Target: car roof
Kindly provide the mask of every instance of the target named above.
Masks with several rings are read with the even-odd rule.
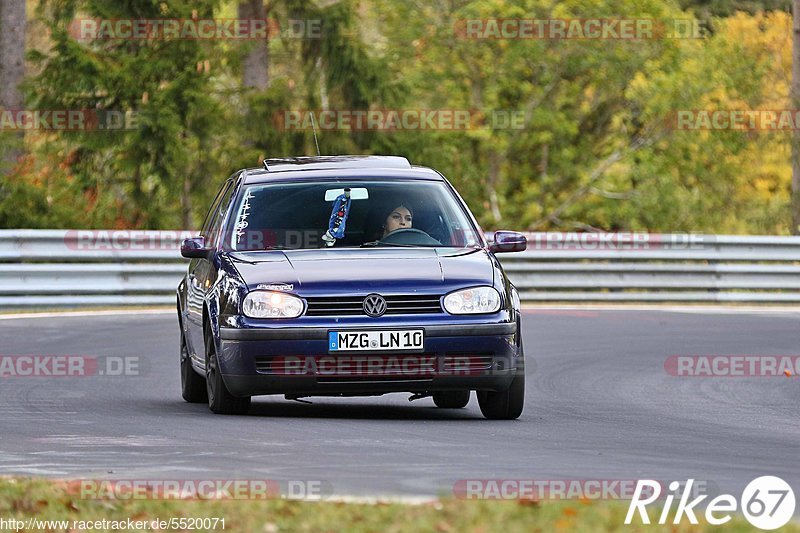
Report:
[[[273,159],[265,159],[265,167],[245,170],[245,183],[249,184],[273,181],[288,181],[323,178],[342,178],[407,179],[444,180],[443,176],[430,168],[418,166],[412,166],[406,158],[394,156],[365,156],[343,155],[335,156],[301,157]]]

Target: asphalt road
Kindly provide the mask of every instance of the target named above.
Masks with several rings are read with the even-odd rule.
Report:
[[[518,421],[495,422],[482,419],[474,394],[466,410],[437,410],[429,398],[409,404],[406,395],[351,399],[314,398],[311,406],[274,397],[256,398],[248,417],[213,416],[206,407],[182,402],[178,366],[178,332],[174,314],[70,317],[0,320],[0,355],[75,355],[141,358],[141,376],[41,377],[0,377],[0,475],[38,475],[66,478],[155,479],[260,479],[325,481],[337,495],[395,495],[418,496],[451,494],[454,482],[465,479],[700,479],[716,484],[722,491],[739,494],[748,481],[762,475],[778,475],[800,490],[800,425],[798,421],[800,382],[796,377],[722,378],[674,377],[665,372],[665,358],[677,354],[800,354],[800,313],[765,314],[614,310],[526,310],[523,332],[529,364],[525,413]]]

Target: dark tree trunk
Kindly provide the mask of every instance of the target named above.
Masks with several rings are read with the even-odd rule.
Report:
[[[13,110],[21,110],[24,105],[23,95],[20,88],[20,84],[23,80],[25,72],[24,56],[25,52],[26,18],[26,0],[0,0],[0,109]],[[21,131],[18,142],[10,143],[11,147],[0,151],[0,166],[6,167],[15,163],[22,153]]]
[[[266,90],[269,86],[269,40],[254,40],[247,44],[249,50],[243,61],[242,87],[246,89]],[[262,0],[240,0],[238,7],[238,15],[240,19],[257,19],[266,20],[267,12]]]

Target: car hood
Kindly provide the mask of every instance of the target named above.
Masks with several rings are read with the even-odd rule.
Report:
[[[492,285],[494,273],[491,259],[486,251],[481,249],[428,248],[373,248],[369,249],[337,249],[243,252],[233,252],[228,255],[250,290],[257,289],[259,285],[291,285],[292,289],[282,288],[292,292],[306,294],[369,292],[446,291],[469,285]]]

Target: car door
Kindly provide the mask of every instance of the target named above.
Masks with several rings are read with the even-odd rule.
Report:
[[[213,265],[214,257],[191,259],[187,276],[187,316],[189,348],[193,358],[202,365],[205,357],[203,323],[203,309],[206,295],[216,277],[216,269]],[[218,193],[206,217],[200,234],[205,240],[205,246],[217,250],[219,231],[225,215],[233,188],[233,180],[229,179],[222,187]]]

